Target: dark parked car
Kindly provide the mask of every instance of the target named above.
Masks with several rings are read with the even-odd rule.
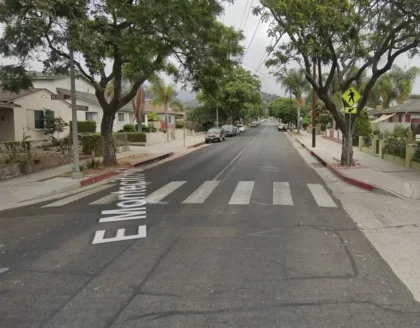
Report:
[[[227,137],[236,136],[238,134],[237,127],[236,127],[232,125],[225,125],[221,128],[224,130]]]
[[[208,130],[205,136],[205,142],[207,143],[215,141],[219,141],[220,142],[225,140],[226,138],[225,132],[223,128],[215,127]]]

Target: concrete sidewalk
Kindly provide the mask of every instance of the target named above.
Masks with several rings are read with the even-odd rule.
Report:
[[[73,165],[69,164],[5,180],[0,181],[0,210],[8,208],[16,207],[24,202],[32,200],[44,198],[49,196],[67,192],[81,188],[81,181],[87,177],[80,180],[60,176],[73,170]],[[137,159],[139,161],[144,159],[157,157],[164,154],[173,153],[177,157],[195,150],[187,148],[198,144],[204,142],[204,134],[192,136],[187,136],[185,140],[185,147],[183,139],[174,141],[156,144],[149,146],[130,146],[130,150],[121,153],[117,153],[117,159],[121,159],[140,154],[148,154],[148,157]]]
[[[356,167],[348,168],[340,166],[341,152],[342,147],[339,143],[326,139],[321,136],[317,136],[316,141],[316,147],[312,149],[312,137],[310,133],[302,131],[300,135],[293,135],[293,137],[336,174],[339,175],[348,182],[363,188],[373,191],[379,191],[410,199],[420,199],[420,172],[389,162],[377,157],[359,151],[357,147],[353,147],[354,157],[356,163]]]

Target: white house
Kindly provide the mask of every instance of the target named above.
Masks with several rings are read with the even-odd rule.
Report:
[[[21,92],[19,94],[4,92],[0,93],[0,141],[22,141],[25,136],[30,136],[30,140],[43,140],[47,138],[44,132],[44,115],[46,110],[53,110],[55,117],[61,117],[67,122],[71,120],[71,111],[69,103],[62,101],[51,100],[52,92],[46,89],[35,88],[30,90]],[[69,134],[68,127],[62,136],[65,136]]]
[[[61,117],[67,122],[72,121],[71,100],[52,100],[51,95],[70,95],[70,76],[46,75],[39,73],[33,72],[31,77],[33,85],[33,89],[16,94],[7,92],[0,92],[0,142],[5,141],[21,141],[26,136],[30,136],[30,140],[42,140],[46,139],[44,131],[44,118],[46,109],[54,112],[55,117]],[[103,115],[103,111],[96,97],[94,88],[91,82],[80,74],[76,74],[76,102],[78,106],[77,117],[78,121],[95,121],[97,126],[97,132],[100,132],[100,126]],[[130,102],[128,104],[118,111],[115,118],[113,129],[116,132],[122,129],[126,123],[135,124],[133,109]],[[164,128],[164,109],[147,103],[145,113],[142,122],[147,125],[147,114],[151,112],[155,112],[159,114],[161,121],[161,127]],[[171,128],[175,127],[175,120],[180,119],[184,117],[184,113],[168,110],[168,127]],[[69,133],[68,127],[60,136],[65,138]]]

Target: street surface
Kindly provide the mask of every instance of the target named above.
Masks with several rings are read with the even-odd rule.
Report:
[[[201,327],[317,327],[321,328],[334,327],[420,327],[420,307],[411,294],[365,237],[314,169],[303,160],[285,133],[277,131],[277,126],[268,123],[222,142],[206,146],[184,156],[136,173],[122,182],[115,181],[75,195],[17,209],[0,212],[0,327],[64,327],[69,328],[102,327],[123,328],[142,327],[194,328]],[[143,174],[148,197],[145,214],[131,214],[129,209],[118,220],[108,212],[120,209],[115,192],[123,190],[129,180],[140,180]],[[99,221],[109,217],[114,217],[112,223]],[[139,236],[132,240],[120,241],[128,236]]]

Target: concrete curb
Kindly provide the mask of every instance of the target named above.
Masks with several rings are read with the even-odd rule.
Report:
[[[169,152],[162,155],[156,156],[152,158],[141,161],[137,163],[119,168],[112,171],[107,172],[99,174],[95,176],[84,179],[80,181],[80,186],[85,186],[96,183],[117,175],[122,173],[121,172],[123,171],[131,168],[135,168],[147,165],[167,158],[173,156],[174,154],[173,152]]]
[[[378,188],[378,187],[368,183],[352,178],[349,177],[344,174],[339,170],[335,168],[328,163],[317,154],[296,138],[295,139],[295,140],[320,162],[331,171],[338,177],[344,181],[348,183],[371,192],[376,188]]]
[[[202,142],[195,144],[187,147],[187,149],[189,149],[196,148],[205,144],[205,142]]]
[[[368,191],[399,198],[404,199],[412,199],[405,196],[385,188],[375,185],[361,181],[357,179],[346,176],[343,172],[332,166],[323,159],[291,134],[288,134],[292,137],[313,156],[322,164],[326,167],[338,177],[342,180],[352,185],[356,186],[360,188]]]

